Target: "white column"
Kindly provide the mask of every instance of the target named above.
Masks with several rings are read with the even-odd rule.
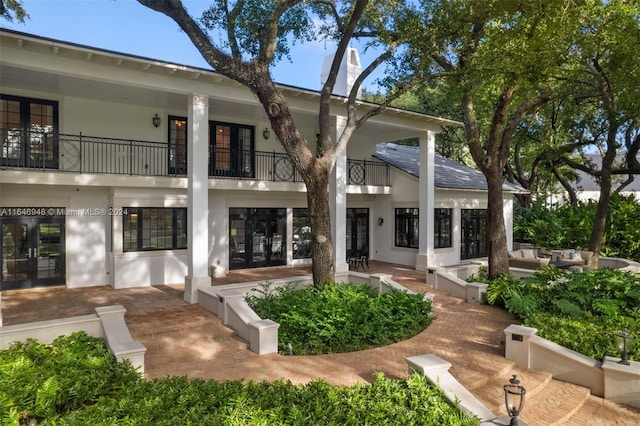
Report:
[[[198,303],[198,288],[207,287],[212,284],[208,275],[208,260],[209,254],[208,239],[209,232],[208,219],[208,147],[209,143],[208,132],[208,99],[205,95],[193,94],[188,98],[188,121],[187,144],[188,174],[188,208],[187,212],[188,232],[188,274],[185,278],[184,300],[190,303]]]
[[[425,136],[420,138],[419,143],[420,148],[419,189],[419,245],[416,263],[416,270],[424,270],[433,264],[434,256],[434,216],[433,211],[435,203],[434,170],[435,144],[435,132],[429,131]]]
[[[346,220],[347,196],[346,192],[347,182],[347,156],[345,150],[337,159],[330,181],[329,195],[330,199],[332,217],[331,218],[333,248],[335,271],[336,273],[349,271],[348,264],[346,261]],[[346,124],[346,117],[337,117],[336,122],[336,139],[341,134]]]

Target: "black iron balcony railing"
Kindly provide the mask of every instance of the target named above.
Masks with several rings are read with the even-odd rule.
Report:
[[[60,172],[146,176],[187,176],[186,146],[172,146],[168,143],[98,137],[93,136],[16,131],[3,133],[0,157],[0,166],[6,168],[16,168],[47,171],[55,170]],[[209,154],[209,176],[213,178],[224,178],[288,182],[303,182],[302,178],[286,153],[245,150],[241,151],[211,147]],[[386,164],[373,161],[347,159],[348,183],[355,185],[388,186],[390,182],[390,171]]]

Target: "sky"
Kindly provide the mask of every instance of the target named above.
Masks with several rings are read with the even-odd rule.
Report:
[[[69,42],[186,65],[211,69],[187,37],[172,20],[164,15],[144,7],[134,0],[22,0],[23,6],[31,17],[23,23],[0,21],[0,27]],[[275,82],[313,90],[320,90],[320,75],[324,58],[334,52],[330,47],[326,47],[324,41],[305,44],[297,44],[292,50],[292,63],[285,58],[273,68],[272,75]],[[211,4],[211,0],[182,0],[186,8],[196,19]],[[366,67],[366,56],[361,52],[362,65]]]

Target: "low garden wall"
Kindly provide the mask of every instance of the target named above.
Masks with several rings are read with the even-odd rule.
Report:
[[[212,287],[199,288],[198,303],[218,316],[224,324],[236,331],[240,337],[248,342],[250,350],[258,354],[278,353],[278,332],[279,324],[268,319],[262,319],[253,311],[245,301],[246,295],[261,296],[259,291],[266,281],[255,281],[246,283],[237,283]],[[367,274],[350,271],[336,274],[336,282],[366,284],[383,293],[393,288],[411,292],[391,279],[392,275],[384,274]],[[271,289],[291,285],[300,288],[313,284],[312,276],[308,275],[267,281]],[[432,295],[425,295],[425,297],[432,299]]]
[[[97,307],[94,314],[51,320],[5,326],[0,327],[0,349],[8,349],[13,342],[23,342],[31,338],[43,343],[50,343],[58,337],[64,335],[68,335],[79,331],[83,331],[90,336],[104,339],[106,345],[114,354],[119,362],[127,358],[137,370],[144,374],[144,357],[146,349],[141,343],[133,340],[124,319],[126,309],[120,305],[104,307]]]
[[[517,325],[511,325],[505,329],[506,340],[505,353],[506,358],[515,362],[520,368],[530,368],[550,372],[554,378],[591,389],[592,394],[614,402],[640,409],[640,362],[630,361],[630,365],[619,364],[620,359],[612,357],[607,357],[601,362],[551,342],[536,335],[538,329]]]

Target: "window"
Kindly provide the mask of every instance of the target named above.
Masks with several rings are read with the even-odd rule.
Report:
[[[253,173],[254,160],[253,156],[254,144],[254,127],[236,124],[215,122],[210,122],[210,145],[211,149],[210,164],[210,176],[219,176],[252,177]]]
[[[311,258],[311,229],[309,216],[307,208],[293,208],[293,253],[294,259]]]
[[[395,208],[395,246],[399,247],[418,248],[419,236],[419,209],[415,208]]]
[[[28,167],[58,168],[58,102],[52,101],[26,98],[4,95],[0,95],[0,165]]]
[[[209,176],[250,177],[254,177],[254,126],[209,121]],[[187,119],[183,117],[169,116],[169,153],[168,157],[170,174],[187,174]]]
[[[451,237],[452,233],[452,209],[442,208],[436,208],[434,211],[434,248],[445,248],[452,247],[452,241]]]
[[[169,116],[169,174],[187,174],[187,120],[184,118]]]
[[[123,223],[123,246],[125,252],[138,251],[183,249],[187,248],[187,208],[124,208]]]

